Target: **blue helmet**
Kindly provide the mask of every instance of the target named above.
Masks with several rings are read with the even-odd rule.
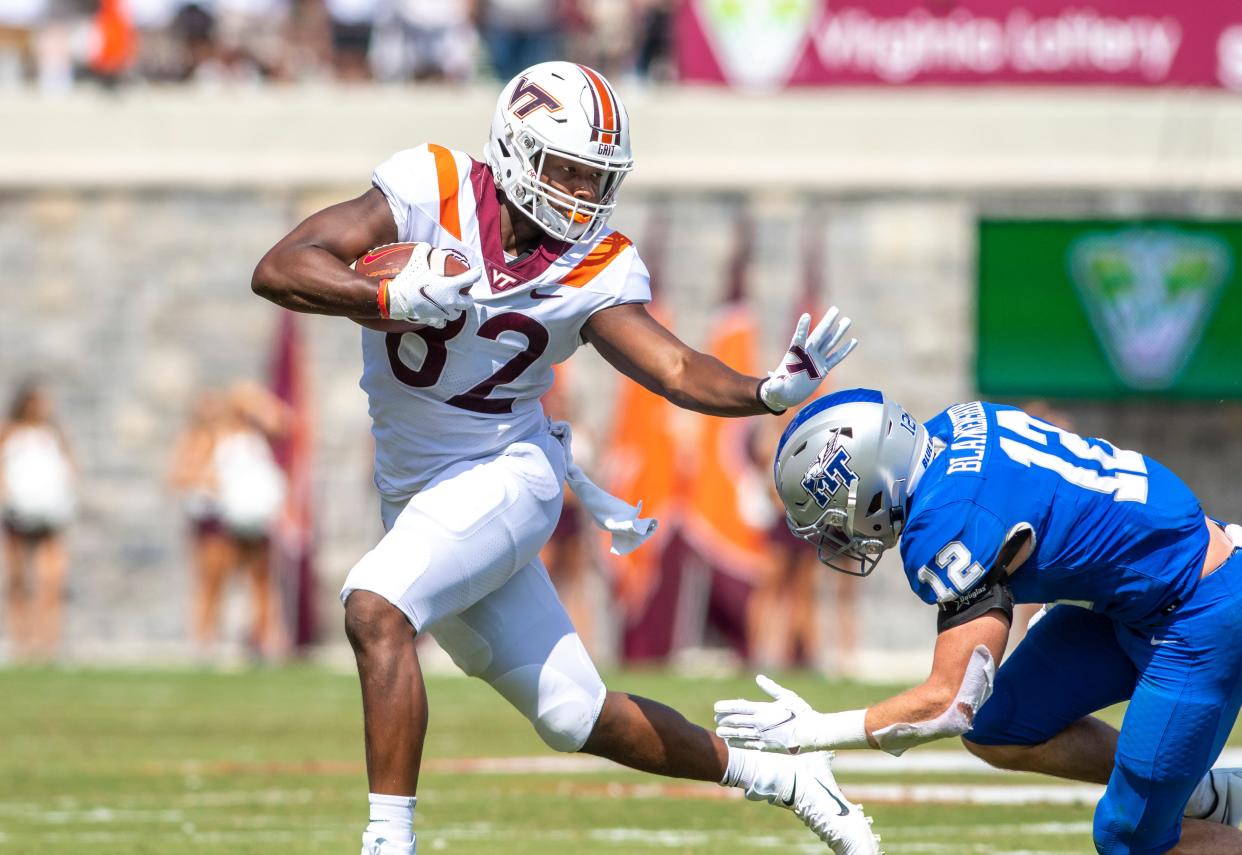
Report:
[[[897,404],[876,390],[856,389],[833,392],[804,406],[783,433],[774,460],[774,480],[786,510],[787,522],[793,534],[817,546],[820,561],[834,569],[854,575],[867,576],[875,567],[883,551],[896,545],[906,517],[906,508],[914,483],[933,457],[933,447],[926,429]]]

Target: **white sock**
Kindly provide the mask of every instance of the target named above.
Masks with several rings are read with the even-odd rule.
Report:
[[[369,793],[369,822],[366,831],[374,833],[399,846],[407,846],[414,842],[413,820],[416,797]]]
[[[1216,809],[1218,797],[1212,784],[1212,775],[1210,770],[1197,785],[1186,805],[1184,815],[1191,818],[1199,819],[1207,817]]]
[[[792,797],[794,790],[794,777],[791,759],[787,756],[741,749],[730,746],[728,750],[728,765],[720,785],[742,788],[748,799],[769,801],[774,797],[787,801]]]

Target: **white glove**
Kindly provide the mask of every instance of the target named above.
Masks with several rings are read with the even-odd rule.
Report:
[[[777,369],[769,373],[768,378],[759,385],[758,395],[762,403],[771,410],[778,413],[803,402],[813,394],[829,371],[843,360],[857,346],[857,339],[852,338],[842,344],[843,338],[851,323],[849,318],[839,318],[839,310],[834,306],[828,311],[808,337],[811,318],[810,314],[803,314],[799,320],[790,346]]]
[[[822,714],[816,712],[796,693],[781,686],[763,675],[757,675],[756,682],[760,688],[773,698],[774,702],[754,702],[741,699],[718,701],[714,706],[717,735],[733,747],[796,754],[804,748],[814,748]]]
[[[445,276],[434,272],[431,265],[433,248],[430,244],[419,243],[402,271],[381,286],[386,289],[386,297],[381,295],[381,305],[387,305],[387,319],[419,323],[440,330],[473,304],[468,293],[472,284],[478,280],[482,272],[481,265],[454,276]],[[442,268],[442,259],[436,259]]]

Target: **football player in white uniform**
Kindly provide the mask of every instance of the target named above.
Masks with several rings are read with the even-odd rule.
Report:
[[[609,83],[592,68],[553,61],[523,71],[500,95],[483,161],[431,143],[400,152],[376,168],[368,192],[312,215],[272,248],[255,269],[254,291],[291,310],[406,323],[390,332],[363,329],[363,386],[369,397],[386,536],[351,570],[341,594],[362,688],[371,814],[363,839],[363,855],[414,853],[413,815],[428,705],[413,639],[430,632],[466,673],[484,679],[523,714],[552,749],[600,755],[638,770],[741,787],[749,797],[791,809],[837,853],[877,852],[867,817],[841,795],[823,758],[784,757],[732,748],[662,704],[605,688],[537,557],[558,520],[566,480],[623,552],[638,545],[654,523],[587,481],[570,459],[568,430],[545,419],[538,399],[552,384],[554,365],[588,342],[622,373],[684,408],[725,417],[779,412],[805,401],[856,342],[844,337],[849,323],[832,308],[812,331],[805,315],[777,368],[764,378],[746,376],[688,347],[648,315],[649,275],[630,240],[606,226],[620,185],[632,166],[628,115]],[[349,264],[373,248],[398,241],[421,244],[401,273],[379,284],[351,269]],[[444,250],[461,254],[471,270],[455,276],[438,275]]]

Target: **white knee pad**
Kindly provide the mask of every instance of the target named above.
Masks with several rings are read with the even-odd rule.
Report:
[[[488,681],[530,720],[541,739],[553,750],[561,752],[576,752],[582,748],[593,730],[606,694],[606,689],[592,666],[588,672],[580,668],[577,674],[564,673],[548,662],[543,665],[526,665]],[[563,638],[565,643],[581,646],[577,634]]]
[[[431,633],[464,672],[486,681],[531,722],[540,736],[552,749],[570,753],[581,749],[592,731],[606,697],[606,688],[540,564],[536,560],[514,575],[506,584],[465,611],[431,627]]]

